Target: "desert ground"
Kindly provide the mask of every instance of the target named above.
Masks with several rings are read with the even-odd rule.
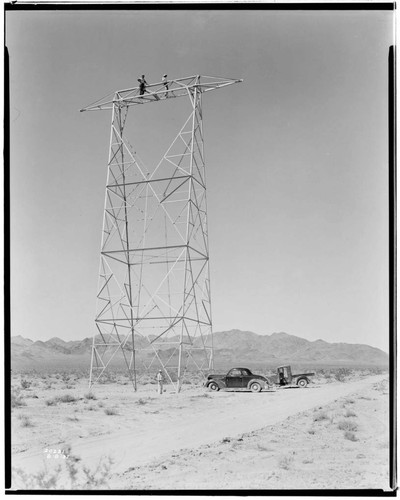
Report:
[[[171,385],[165,385],[165,394],[159,395],[154,382],[139,386],[136,393],[125,376],[119,375],[89,391],[87,379],[78,373],[28,374],[12,373],[12,443],[13,490],[34,489],[193,490],[344,489],[376,489],[389,490],[389,449],[388,374],[373,375],[366,371],[350,373],[345,377],[317,376],[306,389],[280,388],[260,393],[242,392],[210,392],[197,381],[185,385],[177,395]]]

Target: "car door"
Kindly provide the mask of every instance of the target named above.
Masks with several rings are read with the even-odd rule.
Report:
[[[291,372],[288,366],[283,368],[284,378],[287,384],[291,384]]]
[[[284,367],[279,367],[278,370],[278,384],[282,386],[287,384],[287,382],[284,375]]]
[[[248,384],[253,377],[253,376],[249,370],[243,369],[242,370],[242,386],[243,388],[247,388]]]
[[[228,373],[226,377],[226,384],[228,388],[242,388],[242,375],[241,370],[237,369],[233,369],[228,372]]]

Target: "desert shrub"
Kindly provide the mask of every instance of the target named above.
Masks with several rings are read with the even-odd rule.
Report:
[[[343,420],[338,423],[338,427],[340,430],[349,431],[357,431],[358,427],[356,423],[352,421],[348,420]]]
[[[85,478],[83,482],[82,488],[92,490],[103,489],[107,489],[109,480],[111,475],[110,471],[113,463],[113,460],[109,457],[107,460],[103,459],[103,460],[94,471],[86,467],[83,467],[83,471]]]
[[[346,398],[345,403],[346,404],[354,404],[355,402],[356,401],[352,398]]]
[[[13,485],[20,489],[28,489],[32,490],[39,489],[47,490],[52,489],[64,489],[58,485],[61,470],[60,466],[55,472],[42,471],[36,474],[28,474],[23,470],[19,468],[13,468]]]
[[[351,441],[356,441],[358,440],[354,432],[348,431],[347,430],[344,434],[345,439],[347,439]]]
[[[339,369],[335,370],[334,375],[335,379],[340,382],[344,382],[348,376],[349,377],[352,373],[352,369],[351,371],[349,368],[337,368]]]
[[[18,417],[21,421],[21,427],[34,427],[34,425],[28,416],[24,415],[19,415]]]
[[[221,441],[221,443],[228,443],[232,440],[228,437],[224,437]]]
[[[85,399],[92,400],[97,400],[97,397],[91,392],[89,392],[84,395]]]
[[[290,469],[292,465],[294,460],[293,457],[289,456],[284,456],[286,457],[283,457],[279,460],[278,465],[281,468],[285,470],[289,470]]]
[[[140,400],[136,401],[136,404],[142,405],[150,403],[150,402],[154,401],[155,398],[150,396],[145,397],[147,398],[140,398],[138,399]]]
[[[98,382],[99,384],[116,383],[117,381],[117,375],[115,372],[111,371],[107,371],[105,372],[104,372]]]
[[[73,374],[74,376],[75,381],[77,381],[80,379],[88,379],[89,377],[89,370],[76,369]]]
[[[331,378],[331,374],[330,370],[326,369],[316,369],[315,372],[315,377],[318,379],[329,379]]]
[[[206,374],[201,373],[197,372],[193,372],[188,375],[189,376],[192,383],[192,385],[198,386],[202,386],[204,382],[206,379]]]
[[[28,389],[32,384],[32,382],[26,379],[21,378],[21,388],[24,389]]]
[[[152,384],[153,385],[157,383],[157,382],[154,377],[150,376],[149,374],[145,373],[146,374],[142,374],[139,378],[139,380],[142,385]]]
[[[212,395],[211,397],[208,393],[204,393],[204,394],[195,395],[190,398],[191,400],[195,400],[199,398],[207,398],[212,399]]]
[[[381,367],[369,367],[363,371],[363,374],[366,376],[383,374],[388,372],[388,369]]]
[[[76,402],[77,400],[77,398],[70,394],[64,394],[66,395],[58,396],[56,399],[61,402],[65,403]]]
[[[36,393],[30,393],[32,394],[28,394],[27,393],[26,398],[39,399],[39,398]]]
[[[11,393],[11,399],[10,397],[11,403],[11,408],[17,408],[22,406],[26,406],[26,403],[23,398],[17,390],[13,390]]]
[[[351,409],[347,409],[344,415],[346,418],[351,417],[355,417],[356,415],[356,413],[352,410]]]
[[[319,412],[314,415],[313,420],[317,422],[320,421],[324,420],[328,420],[329,418],[326,412]]]
[[[99,403],[98,401],[98,405],[101,409],[104,405],[104,403],[100,401]]]
[[[55,397],[51,399],[46,400],[45,402],[47,406],[53,406],[58,404],[59,402],[64,403],[76,402],[78,400],[73,395],[69,394],[65,394],[65,395]]]
[[[106,408],[104,411],[106,415],[118,415],[118,413],[116,409],[112,408]]]
[[[64,462],[67,474],[63,473],[61,465],[54,470],[45,469],[38,473],[34,474],[30,474],[19,468],[13,468],[13,485],[18,489],[39,490],[103,490],[109,488],[108,484],[111,476],[111,469],[113,462],[111,458],[102,457],[97,467],[93,470],[85,466],[80,464],[80,458],[71,454],[71,447],[66,447],[66,458]]]
[[[310,428],[307,432],[312,435],[314,435],[316,431],[314,430],[316,429]]]
[[[388,387],[388,382],[387,380],[383,380],[379,382],[378,382],[373,385],[373,390],[384,392]]]

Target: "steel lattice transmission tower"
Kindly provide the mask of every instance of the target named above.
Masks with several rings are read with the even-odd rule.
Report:
[[[161,368],[179,392],[186,370],[191,367],[203,372],[213,368],[213,353],[205,169],[202,115],[202,94],[243,80],[197,76],[168,81],[168,89],[161,83],[148,85],[144,94],[140,95],[139,87],[118,91],[88,106],[80,111],[112,110],[111,131],[100,263],[96,318],[97,332],[93,338],[89,385],[96,383],[111,364],[114,358],[122,355],[135,391],[137,384],[137,374],[150,369]],[[157,165],[147,168],[140,159],[126,137],[125,128],[129,107],[184,96],[190,99],[191,113]]]

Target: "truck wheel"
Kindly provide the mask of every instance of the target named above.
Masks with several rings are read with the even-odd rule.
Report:
[[[308,383],[308,381],[306,379],[302,378],[301,380],[300,378],[297,382],[298,387],[303,388],[307,387]]]
[[[253,382],[250,387],[251,391],[254,392],[260,392],[261,390],[261,385],[257,382]]]
[[[208,386],[209,390],[214,391],[219,391],[219,387],[215,382],[211,382]]]

